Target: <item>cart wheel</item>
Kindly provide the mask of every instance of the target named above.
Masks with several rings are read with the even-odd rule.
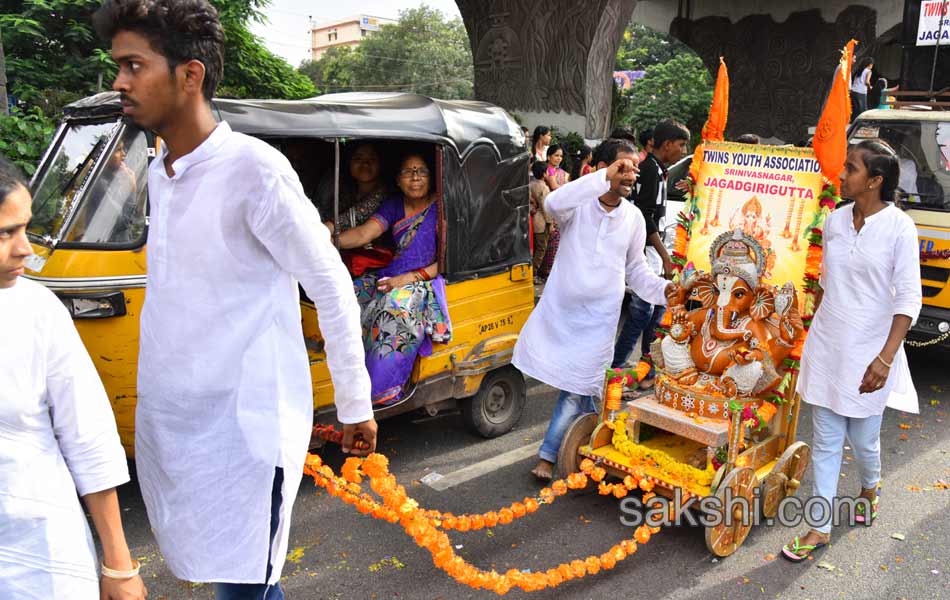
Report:
[[[466,426],[471,432],[486,438],[493,438],[504,434],[513,429],[522,416],[526,400],[526,387],[523,375],[515,367],[508,366],[492,371],[486,375],[476,395],[462,402],[462,417]]]
[[[578,416],[566,431],[558,452],[556,470],[558,478],[564,478],[568,475],[578,471],[581,458],[578,452],[580,447],[590,443],[591,436],[597,424],[599,416],[595,413]]]
[[[719,557],[728,556],[741,546],[751,529],[753,518],[753,493],[758,484],[754,470],[748,467],[734,468],[725,478],[717,490],[715,495],[720,501],[721,510],[732,510],[730,518],[723,517],[718,525],[705,528],[705,542],[709,551]],[[726,498],[726,490],[731,490],[731,499],[745,498],[745,507],[749,510],[744,510],[741,503],[728,504]]]
[[[772,518],[776,516],[779,505],[786,496],[794,495],[798,488],[810,461],[810,447],[805,443],[800,441],[792,444],[785,450],[769,474],[762,483],[762,514],[767,518]]]

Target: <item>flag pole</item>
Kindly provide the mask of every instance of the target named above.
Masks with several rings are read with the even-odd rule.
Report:
[[[947,16],[946,8],[948,3],[942,0],[940,8],[940,22],[938,30],[938,36],[936,41],[933,59],[928,94],[930,100],[933,101],[933,90],[935,78],[936,65],[937,63],[940,44],[942,37],[943,26]]]

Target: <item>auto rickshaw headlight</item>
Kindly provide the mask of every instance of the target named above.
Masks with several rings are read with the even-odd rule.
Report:
[[[61,293],[57,294],[60,299],[66,307],[73,319],[95,319],[122,316],[126,314],[124,293],[120,291],[109,291],[111,292],[75,293]]]

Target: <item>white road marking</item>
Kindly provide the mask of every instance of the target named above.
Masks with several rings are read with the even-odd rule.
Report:
[[[498,455],[455,471],[426,484],[435,491],[443,491],[486,474],[536,455],[540,446],[540,442],[534,442]]]

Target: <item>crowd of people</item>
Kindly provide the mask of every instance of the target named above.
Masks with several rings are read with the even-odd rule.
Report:
[[[106,0],[93,19],[119,69],[114,83],[127,118],[162,137],[162,148],[148,168],[149,216],[146,299],[140,318],[135,454],[137,476],[152,529],[169,570],[182,580],[213,583],[217,600],[283,599],[279,579],[287,553],[291,513],[310,437],[313,412],[310,368],[301,330],[298,281],[317,307],[346,453],[366,454],[375,450],[377,428],[372,408],[398,402],[414,358],[432,341],[446,341],[452,333],[437,259],[438,215],[430,154],[413,149],[402,156],[392,185],[380,176],[380,150],[369,143],[348,148],[339,217],[323,221],[288,159],[273,147],[215,120],[209,103],[223,74],[224,32],[215,9],[205,0]],[[21,277],[32,250],[26,232],[33,206],[25,180],[11,164],[0,159],[0,310],[5,318],[0,400],[0,598],[142,600],[148,594],[124,535],[116,488],[130,478],[105,391],[64,306],[48,289]],[[536,269],[548,283],[515,346],[512,362],[522,372],[558,389],[559,397],[533,473],[550,480],[563,434],[576,416],[596,411],[605,365],[623,363],[638,337],[648,340],[676,285],[658,227],[665,209],[666,167],[686,154],[690,131],[667,118],[639,137],[620,130],[593,150],[583,145],[569,158],[544,126],[533,134],[530,190]],[[802,358],[800,394],[813,407],[815,494],[834,496],[845,435],[854,445],[869,509],[861,518],[872,522],[880,506],[880,424],[885,404],[898,400],[905,409],[917,399],[900,343],[920,308],[920,277],[914,224],[892,203],[901,173],[896,153],[883,141],[864,141],[851,148],[839,188],[853,202],[833,212],[826,225],[824,293]],[[800,561],[827,542],[829,527],[810,531],[783,548],[787,558]],[[99,562],[80,500],[90,515],[102,548]],[[330,235],[350,254],[348,271]],[[650,248],[661,258],[655,271],[645,259]],[[856,359],[845,369],[837,358],[850,353]],[[619,339],[613,334],[626,312]]]

